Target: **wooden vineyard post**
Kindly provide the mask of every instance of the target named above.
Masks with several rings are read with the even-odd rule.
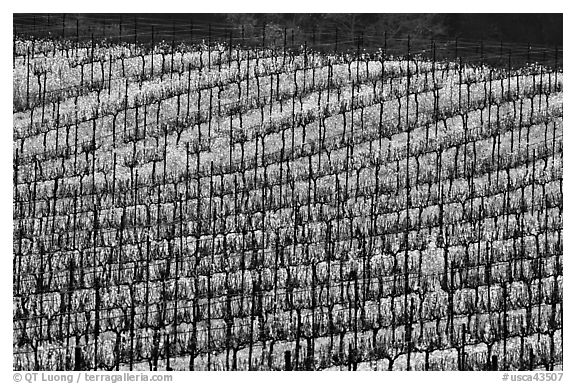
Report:
[[[210,176],[209,199],[208,215],[210,235],[211,239],[210,248],[211,262],[208,267],[207,278],[207,343],[208,347],[207,356],[208,370],[211,370],[212,344],[212,273],[215,263],[214,255],[215,243],[215,222],[216,220],[212,207],[214,196],[214,184],[213,180],[214,174],[214,165],[212,160],[210,163]]]
[[[230,371],[230,351],[233,346],[232,337],[232,332],[234,323],[233,319],[232,310],[232,300],[237,301],[232,296],[230,285],[230,267],[227,263],[225,270],[225,286],[226,304],[225,311],[223,317],[225,323],[226,331],[226,340],[225,344],[226,352],[226,360],[225,367],[226,371]],[[226,255],[227,249],[228,251],[226,237],[224,237],[224,252]]]
[[[165,340],[164,341],[165,352],[166,362],[166,370],[168,371],[172,371],[173,369],[170,365],[170,336],[169,332],[166,332],[164,336]],[[176,339],[177,335],[175,332],[174,336]]]
[[[74,370],[76,371],[80,371],[85,369],[83,361],[83,353],[82,349],[79,344],[79,338],[77,335],[76,339],[76,343],[74,349]]]
[[[284,352],[284,367],[286,371],[291,371],[292,369],[291,351],[289,350]]]
[[[358,37],[357,47],[356,58],[356,83],[358,87],[358,91],[360,91],[360,76],[359,72],[360,64],[360,58],[361,44],[363,44],[364,35],[364,31],[362,31],[360,37]]]
[[[173,328],[174,346],[177,346],[178,340],[178,325],[179,281],[181,264],[183,264],[184,257],[184,225],[183,204],[186,198],[180,193],[178,201],[179,209],[179,217],[178,221],[179,227],[178,235],[179,241],[179,250],[174,257],[176,258],[175,265],[175,280],[174,303],[174,319]],[[167,347],[167,370],[169,366],[169,348]],[[170,343],[169,335],[167,335],[167,345]],[[186,180],[186,185],[188,185],[188,180]],[[176,202],[174,202],[175,206]]]
[[[306,370],[313,370],[314,368],[315,337],[316,321],[316,314],[317,300],[316,285],[317,267],[316,256],[314,255],[310,261],[312,270],[312,287],[311,291],[312,295],[312,311],[311,334],[307,336],[307,343],[306,366]],[[307,243],[306,248],[307,253],[309,250],[308,245]],[[308,216],[310,219],[310,214]]]
[[[405,207],[406,215],[406,223],[404,231],[404,296],[404,302],[405,320],[410,317],[408,300],[409,284],[409,242],[410,220],[410,145],[411,140],[409,114],[410,94],[410,37],[408,34],[407,45],[407,56],[406,60],[407,72],[406,121],[407,129],[406,152],[406,166],[405,170],[406,174],[406,203]],[[409,345],[410,343],[411,325],[406,322],[405,330],[406,340]],[[407,360],[407,370],[410,370],[410,351],[408,351]]]
[[[193,316],[192,323],[192,327],[190,339],[188,346],[188,352],[190,356],[188,369],[191,371],[195,370],[195,359],[197,351],[197,318],[199,310],[198,309],[198,267],[200,260],[199,250],[198,250],[201,231],[201,211],[200,207],[201,201],[201,189],[200,178],[201,174],[200,169],[200,150],[196,154],[196,167],[195,171],[196,177],[196,189],[195,193],[196,207],[196,214],[195,221],[196,221],[194,237],[195,242],[193,259],[194,261],[192,275],[194,279],[194,285],[192,302],[192,310]]]
[[[232,52],[233,44],[233,34],[232,30],[229,30],[229,37],[228,56],[228,70],[231,70]]]
[[[261,189],[261,230],[262,234],[261,243],[261,257],[257,258],[257,263],[256,267],[258,278],[257,276],[256,288],[253,293],[257,296],[257,312],[259,329],[258,330],[258,341],[261,342],[262,348],[262,364],[264,360],[264,352],[266,348],[265,330],[265,326],[263,304],[263,297],[264,293],[262,287],[262,273],[266,260],[266,238],[267,234],[266,229],[266,222],[267,200],[266,191],[268,187],[267,166],[265,156],[265,147],[264,136],[262,136],[262,152],[263,174],[263,179]],[[258,255],[258,249],[256,249],[256,255]]]
[[[95,138],[96,122],[94,119],[93,124],[93,137],[92,146],[93,144],[92,153],[93,156],[92,161],[92,184],[93,192],[92,190],[93,198],[93,237],[92,241],[93,249],[92,248],[93,256],[93,263],[92,263],[95,294],[95,308],[94,339],[94,369],[96,370],[98,366],[98,346],[100,326],[100,306],[101,302],[100,289],[100,276],[97,276],[96,254],[97,252],[97,235],[99,226],[98,215],[99,201],[97,205],[96,197],[95,170],[95,156],[96,152],[95,143]]]
[[[465,349],[466,345],[466,325],[462,323],[461,328],[461,344],[462,346],[460,351],[459,352],[459,370],[463,371],[467,370],[466,361],[466,353]]]
[[[175,41],[175,23],[173,19],[172,28],[172,37],[170,53],[171,57],[170,70],[170,79],[172,79],[174,74],[174,61]],[[178,108],[180,104],[178,99]],[[179,93],[178,98],[180,95]]]
[[[30,69],[31,65],[30,61],[31,57],[31,52],[30,47],[27,47],[26,56],[25,61],[27,69],[26,70],[26,104],[25,104],[27,109],[30,108]]]
[[[48,73],[49,72],[45,71],[43,73],[43,85],[41,85],[42,72],[37,75],[38,79],[38,85],[40,90],[41,88],[41,99],[42,105],[41,120],[41,124],[44,124],[45,120],[46,95],[47,89],[47,85],[46,85]],[[44,134],[44,150],[46,150],[46,136],[48,132],[47,130]],[[40,91],[39,94],[40,96]]]
[[[358,275],[357,270],[353,270],[354,274],[354,327],[353,325],[354,333],[354,349],[353,370],[356,370],[356,358],[355,353],[358,348],[358,318],[359,294],[358,279]],[[358,261],[354,260],[355,266],[354,264],[353,268],[357,268],[357,262]]]
[[[295,311],[297,315],[297,320],[295,340],[295,353],[294,370],[300,370],[300,353],[301,343],[300,345],[302,334],[302,324],[301,307],[299,302],[295,308]]]
[[[348,346],[348,357],[347,361],[348,365],[348,371],[352,371],[353,369],[353,363],[354,360],[353,353],[354,355],[352,343],[349,343]]]
[[[496,355],[492,355],[491,358],[490,370],[493,371],[497,371],[498,369],[498,357]]]
[[[456,270],[455,272],[454,260],[450,260],[449,262],[450,284],[448,290],[448,311],[449,315],[448,322],[450,328],[449,331],[449,337],[450,343],[454,343],[455,336],[454,333],[454,315],[455,309],[454,299],[455,289],[454,284]],[[448,244],[446,244],[446,249],[448,248]]]
[[[502,362],[502,369],[507,371],[507,349],[508,327],[508,313],[507,306],[508,294],[506,282],[503,282],[502,285],[503,295],[502,293],[503,313],[503,330],[502,343],[503,347]],[[509,217],[509,215],[506,216]]]
[[[22,212],[22,202],[20,202],[20,207],[18,215],[17,215],[19,223],[18,246],[18,250],[14,256],[13,275],[16,280],[16,288],[14,296],[21,296],[21,279],[22,257],[22,237],[23,232],[22,223],[23,219]],[[14,202],[18,204],[19,198],[18,187],[19,159],[19,150],[17,147],[15,150],[15,158],[13,164],[13,190]]]
[[[68,279],[67,306],[67,319],[66,342],[66,352],[67,350],[66,358],[66,362],[65,366],[67,370],[71,370],[71,356],[69,355],[70,345],[70,329],[71,323],[72,301],[72,297],[74,286],[75,260],[74,258],[75,254],[75,249],[73,255],[69,260],[68,267],[69,271],[68,275]]]
[[[249,337],[250,339],[249,343],[248,358],[248,370],[251,371],[253,370],[252,362],[254,342],[254,322],[256,314],[255,308],[256,304],[256,295],[255,290],[256,286],[256,282],[253,281],[252,284],[251,301],[250,324],[250,333]]]
[[[202,148],[202,142],[201,121],[201,104],[202,88],[198,86],[197,93],[197,110],[195,116],[195,123],[197,124],[198,132],[198,140],[199,146],[198,153],[200,153],[200,149]],[[200,65],[198,70],[198,74],[199,78],[201,77],[202,65]]]

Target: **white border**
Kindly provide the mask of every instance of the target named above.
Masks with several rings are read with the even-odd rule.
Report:
[[[4,81],[1,106],[3,126],[0,142],[0,162],[2,203],[0,207],[0,233],[3,250],[0,278],[3,286],[0,305],[5,315],[0,318],[2,339],[0,380],[9,383],[13,382],[12,361],[12,324],[10,314],[12,310],[12,149],[11,84],[13,80],[10,56],[12,51],[12,13],[41,12],[83,12],[118,13],[127,12],[152,13],[179,12],[183,13],[300,12],[358,12],[389,13],[408,12],[427,13],[542,12],[564,13],[564,66],[568,76],[564,76],[565,88],[570,90],[574,87],[572,76],[573,53],[570,49],[572,36],[576,36],[574,26],[576,21],[565,2],[555,1],[535,1],[507,2],[495,0],[475,1],[443,1],[412,0],[408,2],[381,1],[376,4],[366,2],[362,3],[350,1],[337,3],[332,1],[295,0],[275,2],[220,0],[212,2],[176,2],[158,1],[134,2],[103,0],[93,2],[51,1],[28,0],[16,3],[11,3],[6,11],[1,13],[2,47],[5,54],[1,62]],[[380,382],[441,382],[446,384],[459,383],[501,383],[502,372],[388,372],[384,373],[358,372],[353,374],[325,372],[321,373],[293,372],[288,374],[277,372],[239,373],[221,372],[217,373],[205,372],[173,372],[175,383],[195,381],[233,382],[268,383],[273,379],[283,384],[295,379],[307,382],[319,379],[337,383],[348,383],[350,379]],[[574,273],[575,247],[569,236],[564,245],[564,275],[570,277],[564,280],[564,364],[565,374],[562,381],[571,383],[574,370],[569,362],[575,361],[572,341],[576,333],[571,325],[574,320],[574,305],[571,301],[574,291],[574,284],[571,278]],[[566,128],[564,134],[565,155],[564,166],[569,175],[576,165],[575,153],[571,149],[575,142],[574,121],[571,107],[573,103],[572,91],[568,91],[564,96]],[[564,183],[565,196],[569,196],[564,211],[564,236],[574,234],[575,201],[569,197],[576,196],[573,177],[569,177]]]
[[[468,13],[562,13],[566,11],[565,2],[556,0],[543,2],[535,0],[515,1],[488,0],[478,1],[459,1],[451,0],[445,1],[412,0],[408,2],[386,1],[363,1],[365,2],[318,0],[314,1],[306,0],[274,1],[252,0],[221,0],[212,2],[180,1],[156,1],[146,0],[129,2],[125,1],[104,0],[92,2],[29,0],[10,4],[10,12],[48,12],[59,13],[63,12],[126,13],[324,13]]]

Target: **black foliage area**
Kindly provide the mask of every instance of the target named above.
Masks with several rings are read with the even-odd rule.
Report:
[[[119,37],[127,41],[133,40],[135,35],[140,41],[181,39],[190,39],[200,41],[208,39],[226,39],[232,34],[235,39],[243,38],[247,43],[252,39],[254,43],[261,39],[263,27],[266,29],[266,38],[279,43],[284,39],[284,30],[288,30],[288,42],[331,45],[338,39],[340,48],[354,45],[359,38],[363,38],[362,43],[365,48],[381,45],[385,34],[390,38],[410,36],[429,39],[456,39],[500,41],[507,43],[526,43],[551,47],[562,46],[563,15],[546,13],[530,14],[521,13],[509,14],[449,14],[393,13],[341,14],[337,13],[235,14],[162,14],[14,14],[14,33],[38,36],[46,35],[57,36],[63,34],[73,39],[78,34],[82,40],[93,37]]]

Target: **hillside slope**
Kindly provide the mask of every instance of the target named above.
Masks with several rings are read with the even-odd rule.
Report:
[[[414,58],[409,60],[376,54],[362,56],[247,49],[225,46],[156,46],[153,53],[134,46],[64,47],[50,41],[15,41],[13,118],[14,140],[14,368],[28,370],[81,369],[308,369],[485,369],[495,355],[499,369],[558,368],[562,363],[562,166],[563,74],[557,70],[538,66],[510,70]]]

